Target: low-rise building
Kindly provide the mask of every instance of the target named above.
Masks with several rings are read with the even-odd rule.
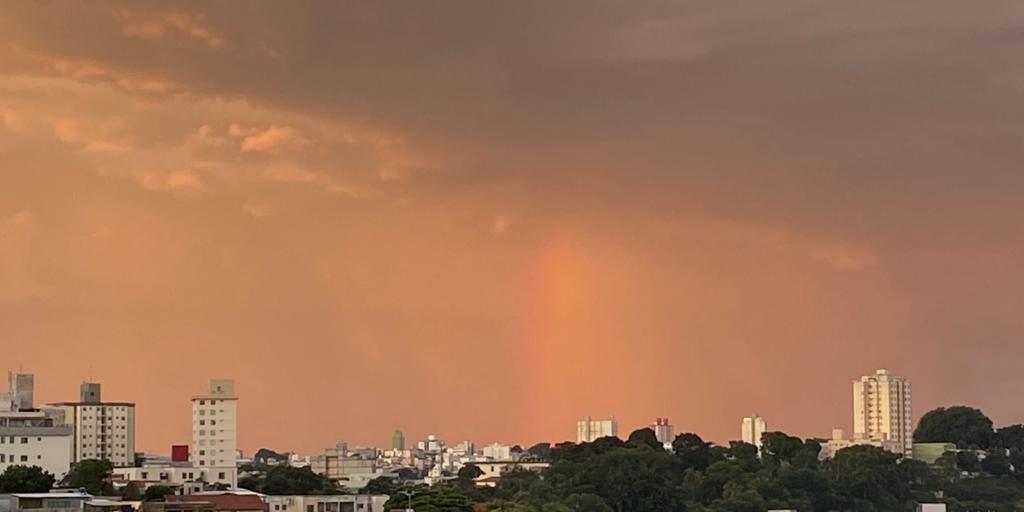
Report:
[[[913,443],[912,448],[912,459],[931,464],[935,464],[946,452],[954,452],[958,449],[954,443]]]
[[[383,495],[326,495],[322,496],[264,496],[269,512],[383,512],[385,503],[389,500],[389,496]]]
[[[313,472],[324,476],[331,480],[336,482],[345,487],[354,488],[361,488],[371,479],[381,475],[382,471],[375,458],[371,459],[349,454],[346,443],[340,442],[333,448],[327,448],[323,454],[314,456],[310,459],[310,467]]]
[[[490,460],[511,460],[511,448],[510,446],[498,443],[494,443],[484,447],[482,451],[484,457]]]
[[[172,465],[170,466],[151,466],[120,468],[113,468],[112,477],[117,483],[126,483],[133,482],[141,485],[145,488],[154,485],[162,485],[180,488],[188,488],[181,494],[188,494],[188,490],[213,485],[221,485],[236,489],[238,477],[237,468],[233,467],[200,467],[189,465]],[[196,486],[189,486],[189,484],[199,484]]]
[[[34,511],[57,512],[82,512],[85,503],[93,498],[90,494],[79,492],[69,493],[19,493],[0,495],[0,512]]]
[[[142,509],[143,501],[124,501],[98,498],[94,498],[84,503],[83,512],[137,512]]]
[[[63,410],[39,410],[34,408],[33,397],[33,376],[29,374],[10,374],[9,379],[10,390],[0,396],[0,473],[13,465],[37,466],[59,478],[63,477],[71,467],[73,448],[73,428],[63,425],[64,419]]]
[[[0,412],[0,473],[13,465],[37,466],[61,479],[69,470],[72,460],[73,428],[56,424],[53,418],[49,417],[42,411]]]
[[[267,512],[268,508],[263,496],[255,493],[242,493],[224,492],[222,493],[202,493],[180,496],[168,497],[167,501],[172,502],[187,502],[208,503],[213,504],[213,512]]]
[[[495,487],[502,476],[511,471],[522,470],[533,471],[538,473],[551,466],[549,462],[526,462],[506,460],[504,461],[495,461],[485,462],[474,464],[483,472],[475,480],[477,487]]]
[[[868,445],[878,447],[894,453],[902,455],[904,452],[904,443],[900,440],[892,440],[882,437],[857,437],[850,439],[846,439],[844,429],[833,429],[832,438],[826,442],[822,443],[819,458],[823,460],[834,457],[837,452],[843,449],[859,445]]]

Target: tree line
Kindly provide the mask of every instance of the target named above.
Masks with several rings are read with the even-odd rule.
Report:
[[[935,409],[922,417],[914,434],[915,442],[947,442],[957,446],[931,465],[871,446],[855,446],[838,451],[832,459],[820,460],[821,440],[796,438],[780,431],[764,434],[761,448],[740,441],[718,446],[691,432],[678,435],[666,451],[651,429],[636,430],[625,441],[607,436],[590,443],[537,444],[526,451],[530,458],[548,460],[552,465],[540,473],[517,469],[505,474],[494,487],[477,487],[475,479],[482,472],[472,464],[464,467],[447,483],[430,487],[378,477],[362,493],[391,495],[385,509],[403,509],[411,503],[416,512],[672,512],[761,512],[772,509],[793,509],[803,512],[852,511],[856,512],[913,511],[918,502],[945,502],[951,512],[986,511],[999,512],[1024,511],[1024,424],[994,429],[991,420],[977,409],[959,406]],[[115,492],[110,481],[111,464],[107,461],[87,460],[76,463],[61,482],[38,467],[13,465],[0,474],[0,493],[48,491],[55,486],[84,489],[94,495],[122,495],[125,499],[160,499],[171,491],[169,487],[153,486],[143,491],[131,485]],[[309,469],[280,466],[265,467],[239,482],[241,487],[269,494],[330,494],[344,492],[336,484]]]
[[[822,440],[797,438],[778,431],[764,434],[761,448],[738,441],[722,447],[706,441],[696,434],[685,433],[675,437],[671,451],[665,450],[650,428],[637,430],[624,441],[610,437],[583,444],[563,443],[549,448],[550,467],[540,473],[516,469],[503,476],[494,488],[478,488],[472,478],[480,472],[467,466],[448,484],[431,487],[379,482],[379,490],[391,494],[386,510],[403,509],[411,503],[417,512],[461,512],[484,511],[521,512],[762,512],[773,509],[793,509],[802,512],[856,511],[863,512],[915,511],[917,503],[946,503],[951,512],[983,511],[1004,512],[1024,510],[1024,426],[1016,425],[994,430],[991,421],[975,408],[953,407],[933,410],[922,418],[914,435],[917,442],[950,442],[958,447],[931,465],[869,445],[854,446],[838,451],[832,459],[819,460]],[[544,445],[531,448],[530,453],[545,452]]]

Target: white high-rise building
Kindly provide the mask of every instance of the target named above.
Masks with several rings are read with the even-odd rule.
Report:
[[[592,442],[602,437],[618,437],[617,423],[614,417],[603,419],[595,420],[588,416],[588,417],[577,422],[577,443]]]
[[[512,459],[511,450],[510,446],[498,443],[494,443],[484,447],[482,451],[483,455],[490,460],[507,461]]]
[[[55,409],[38,410],[34,408],[32,388],[33,384],[33,374],[9,374],[9,391],[0,395],[0,473],[15,465],[37,466],[59,478],[63,477],[71,466],[74,428],[63,424],[63,411]]]
[[[668,418],[656,418],[656,422],[649,427],[654,431],[656,439],[660,442],[667,448],[671,448],[674,437],[674,428],[670,423]]]
[[[51,404],[47,407],[63,410],[64,424],[74,428],[74,436],[72,461],[77,462],[87,459],[109,460],[115,467],[133,466],[135,462],[135,404],[127,402],[102,402],[101,397],[101,387],[99,383],[84,382],[80,387],[80,400],[76,402],[60,402]]]
[[[898,441],[903,448],[904,454],[909,457],[912,453],[912,432],[911,391],[910,382],[883,369],[879,369],[872,375],[864,376],[853,382],[854,438],[864,438],[882,441],[889,440]]]
[[[209,383],[209,388],[206,394],[192,396],[192,420],[193,440],[190,455],[193,466],[235,467],[237,459],[237,407],[238,397],[235,393],[234,381],[226,379],[212,379]]]
[[[762,445],[762,436],[767,430],[767,425],[765,420],[756,413],[751,416],[743,418],[742,422],[741,433],[743,442],[755,445],[760,449]]]
[[[8,391],[5,393],[0,393],[0,411],[25,411],[33,408],[34,398],[34,378],[33,374],[19,373],[8,372]]]

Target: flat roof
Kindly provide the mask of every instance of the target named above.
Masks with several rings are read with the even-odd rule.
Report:
[[[44,499],[48,498],[63,499],[79,498],[86,499],[91,499],[92,495],[81,493],[13,493],[10,495],[21,499],[25,498],[32,499]]]
[[[58,402],[46,404],[50,406],[128,406],[133,407],[137,404],[129,402],[105,402]]]

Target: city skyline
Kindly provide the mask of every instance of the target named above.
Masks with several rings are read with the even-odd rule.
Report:
[[[237,402],[243,397],[235,391],[234,379],[211,378],[208,382],[208,390],[204,393],[194,393],[189,396],[191,421],[188,440],[175,440],[169,445],[152,449],[139,448],[138,452],[164,456],[171,454],[171,448],[177,445],[191,446],[190,454],[197,465],[224,467],[220,460],[201,461],[215,455],[201,453],[206,442],[206,432],[201,430],[207,427],[207,419],[221,420],[221,437],[225,436],[224,428],[228,428],[226,438],[220,441],[229,443],[228,450],[220,450],[221,457],[237,448],[248,454],[264,448],[291,453],[310,455],[340,443],[349,445],[349,439],[342,434],[321,448],[314,448],[307,451],[290,446],[267,443],[257,443],[250,446],[238,443],[239,435],[247,430],[246,425],[237,419],[238,409]],[[702,436],[705,440],[727,447],[730,441],[744,441],[759,445],[747,430],[757,423],[756,437],[765,432],[782,432],[810,439],[815,438],[826,441],[830,438],[823,432],[798,432],[781,428],[764,428],[764,417],[756,413],[742,418],[742,432],[732,437],[716,438],[695,430],[674,430],[674,425],[669,424],[667,418],[656,417],[654,423],[626,425],[624,429],[619,429],[619,420],[613,415],[606,417],[589,416],[576,420],[576,437],[529,439],[525,440],[489,439],[481,441],[477,435],[450,436],[442,431],[428,429],[421,434],[415,433],[410,437],[415,445],[420,439],[435,439],[452,442],[457,439],[464,439],[468,442],[475,441],[480,444],[496,442],[507,446],[520,445],[525,449],[536,443],[591,442],[605,435],[626,439],[632,431],[647,428],[652,429],[657,436],[659,424],[667,427],[666,432],[677,434],[692,432]],[[840,422],[840,430],[851,428],[858,440],[877,439],[877,433],[858,431],[857,423],[864,420],[858,401],[858,385],[878,376],[893,378],[909,388],[909,379],[895,375],[884,369],[877,369],[870,375],[853,380],[854,388],[853,415]],[[81,400],[77,402],[61,401],[37,404],[35,408],[44,407],[64,408],[70,405],[99,403],[100,382],[82,381],[80,385]],[[381,443],[373,438],[369,441],[358,441],[351,443],[353,447],[362,446],[384,449],[395,442],[395,436],[401,434],[403,439],[407,432],[401,428],[396,428],[389,435],[387,443]],[[39,380],[33,378],[34,374],[23,370],[9,372],[12,385],[17,379],[27,378],[28,404],[34,400],[34,389]],[[230,407],[227,416],[214,416],[212,409],[209,416],[198,411],[209,400],[211,408],[218,400],[224,408],[225,399]],[[139,436],[135,431],[135,402],[103,402],[114,407],[130,405],[132,412],[130,435],[133,447]],[[911,432],[918,416],[912,416]],[[837,432],[834,424],[831,434]],[[217,435],[210,431],[210,436]]]
[[[1021,341],[1024,330],[1024,209],[1020,208],[1024,66],[1015,27],[1024,24],[1024,4],[986,0],[984,8],[946,0],[731,2],[543,2],[404,4],[161,2],[0,2],[0,351],[6,366],[37,374],[36,403],[75,400],[82,379],[102,382],[104,399],[136,403],[137,450],[157,451],[192,440],[190,398],[212,378],[232,378],[238,384],[240,445],[317,453],[339,441],[386,446],[397,427],[413,442],[430,433],[480,443],[572,440],[579,418],[615,416],[623,434],[667,416],[677,433],[692,431],[721,443],[737,437],[739,420],[757,410],[774,430],[823,437],[840,425],[852,436],[850,379],[884,367],[914,383],[914,416],[939,405],[970,404],[1005,425],[1024,417]]]

